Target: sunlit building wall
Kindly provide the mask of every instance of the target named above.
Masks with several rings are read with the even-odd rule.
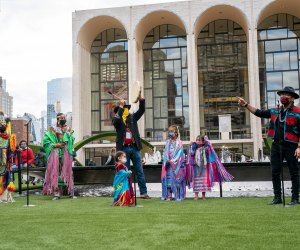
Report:
[[[164,144],[166,129],[172,124],[178,125],[181,133],[181,139],[187,144],[199,134],[207,135],[217,148],[228,146],[236,160],[243,154],[257,159],[263,148],[263,138],[266,134],[266,121],[256,117],[237,105],[237,96],[243,96],[254,106],[260,108],[273,108],[277,100],[276,91],[288,85],[293,86],[299,94],[300,14],[299,1],[291,0],[238,0],[234,1],[218,0],[196,0],[159,4],[78,11],[73,14],[73,124],[77,140],[102,132],[114,130],[111,121],[111,110],[118,102],[118,98],[107,93],[112,91],[127,101],[131,99],[132,83],[137,80],[141,81],[146,102],[146,111],[139,123],[141,136],[159,147]],[[95,143],[94,148],[104,146]]]

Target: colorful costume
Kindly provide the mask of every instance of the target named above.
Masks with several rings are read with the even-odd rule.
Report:
[[[200,145],[195,142],[190,145],[188,153],[188,157],[189,175],[189,183],[191,183],[192,184],[193,192],[204,192],[211,191],[211,187],[208,187],[206,184],[207,177],[206,164],[206,160],[204,147],[200,147],[198,146]],[[201,163],[197,162],[196,164],[196,153],[197,151],[197,157],[198,161],[202,161]],[[200,156],[198,154],[202,154],[202,157]]]
[[[47,170],[45,176],[45,181],[43,189],[43,192],[45,195],[50,194],[54,194],[58,192],[59,187],[67,186],[68,195],[73,196],[73,175],[72,168],[73,156],[74,132],[71,128],[67,127],[62,128],[58,127],[54,130],[55,129],[51,128],[46,132],[44,136],[43,145],[46,151],[47,163]],[[54,148],[53,145],[58,143],[63,143],[65,144],[64,148]]]
[[[8,119],[5,120],[3,115],[0,115],[0,126],[6,130],[1,132],[0,133],[0,202],[12,202],[14,201],[10,193],[16,190],[13,181],[12,165],[14,157],[14,152],[16,149],[16,139],[15,135],[11,135],[10,120]]]
[[[204,192],[211,191],[211,187],[213,186],[213,182],[218,182],[218,183],[222,182],[231,181],[234,177],[228,173],[218,157],[210,142],[206,138],[203,144],[199,144],[193,143],[190,147],[188,157],[188,159],[191,171],[191,179],[193,190],[193,192]]]
[[[170,199],[173,192],[175,200],[181,200],[185,199],[186,195],[186,168],[184,160],[184,155],[182,143],[180,139],[172,140],[167,140],[163,155],[163,161],[161,177],[162,185],[162,200]]]
[[[114,179],[113,185],[114,189],[114,199],[113,206],[127,206],[132,204],[135,202],[134,191],[133,193],[132,182],[130,177],[130,173],[127,168],[124,164],[118,164],[116,167],[116,173]]]

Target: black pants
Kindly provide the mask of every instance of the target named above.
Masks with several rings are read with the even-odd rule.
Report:
[[[298,200],[299,198],[299,174],[298,159],[294,156],[296,148],[297,148],[297,144],[286,142],[284,142],[281,144],[274,142],[273,141],[271,152],[271,159],[272,175],[272,179],[274,192],[274,196],[279,198],[280,196],[281,198],[281,180],[280,176],[281,172],[282,162],[280,162],[280,145],[282,149],[282,161],[285,159],[287,162],[288,167],[291,178],[292,186],[292,199],[294,199]]]

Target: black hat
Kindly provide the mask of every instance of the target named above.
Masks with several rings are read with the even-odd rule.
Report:
[[[299,97],[299,96],[295,91],[293,87],[287,86],[282,90],[277,92],[278,95],[280,95],[284,93],[288,93],[289,94],[296,99],[300,98]]]

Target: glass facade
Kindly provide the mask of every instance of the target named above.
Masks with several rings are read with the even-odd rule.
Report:
[[[274,108],[277,104],[279,97],[276,92],[282,89],[286,86],[292,86],[299,95],[299,76],[300,54],[300,20],[293,16],[286,14],[276,14],[265,19],[258,27],[258,43],[259,65],[260,95],[261,108]],[[267,128],[268,120],[262,120],[263,133],[265,133]],[[295,105],[299,104],[298,100],[295,100]]]
[[[99,34],[93,42],[91,49],[91,119],[92,135],[101,132],[114,130],[113,126],[111,122],[112,116],[112,111],[118,101],[118,98],[109,94],[109,91],[126,101],[128,98],[128,45],[126,33],[124,30],[118,29],[107,29]]]
[[[222,124],[221,117],[227,117],[226,127],[228,125],[228,139],[251,138],[250,127],[250,118],[243,108],[238,108],[236,96],[243,96],[247,101],[249,97],[247,50],[247,38],[245,33],[241,26],[230,20],[225,19],[211,22],[202,29],[198,37],[198,73],[200,124],[200,128],[201,134],[206,135],[211,139],[224,139],[220,132]]]
[[[156,140],[160,141],[165,138],[167,129],[171,125],[178,125],[182,140],[189,140],[190,127],[189,120],[189,103],[188,88],[187,65],[187,55],[186,34],[182,29],[174,25],[165,24],[156,27],[149,32],[146,37],[143,44],[144,64],[144,92],[146,101],[145,124],[145,135],[147,140]]]

